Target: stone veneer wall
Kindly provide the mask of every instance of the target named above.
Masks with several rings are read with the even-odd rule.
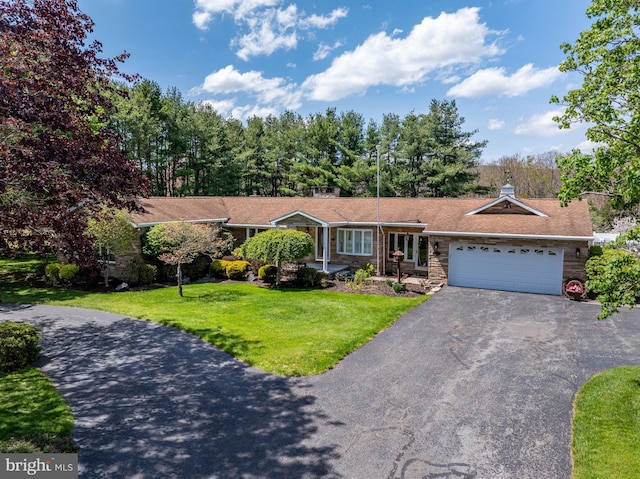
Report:
[[[479,244],[500,245],[510,245],[549,248],[560,248],[564,249],[563,272],[563,281],[572,278],[578,278],[586,281],[585,265],[589,246],[587,241],[561,241],[503,238],[467,237],[429,236],[430,245],[438,241],[440,255],[433,254],[433,247],[430,248],[429,265],[429,278],[447,283],[448,277],[448,268],[449,246],[452,242],[463,242]],[[580,248],[580,258],[576,257],[576,248]]]

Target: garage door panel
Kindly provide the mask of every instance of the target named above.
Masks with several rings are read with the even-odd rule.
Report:
[[[562,268],[562,249],[526,247],[512,245],[502,246],[497,246],[478,244],[453,244],[450,249],[449,266],[449,284],[453,285],[479,288],[552,294],[561,294]]]

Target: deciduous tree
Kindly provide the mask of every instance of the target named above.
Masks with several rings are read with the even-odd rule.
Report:
[[[254,236],[245,241],[241,247],[243,257],[253,260],[269,262],[274,262],[278,269],[277,273],[276,284],[280,283],[281,273],[281,262],[302,259],[313,252],[314,244],[310,235],[304,232],[293,230],[285,230],[271,229]]]
[[[588,127],[586,133],[587,138],[599,145],[591,156],[576,150],[570,155],[558,158],[563,183],[558,197],[564,204],[587,193],[603,194],[611,198],[613,207],[621,211],[640,204],[640,76],[637,68],[640,64],[640,6],[637,1],[593,0],[585,14],[595,21],[590,28],[582,32],[574,44],[565,43],[561,47],[568,57],[560,66],[561,71],[581,73],[583,80],[581,87],[570,91],[561,100],[554,96],[551,100],[566,107],[564,113],[556,119],[561,128],[568,128],[577,123],[586,123]],[[611,249],[602,256],[590,259],[586,267],[589,275],[588,289],[597,292],[603,304],[600,319],[607,317],[624,304],[633,304],[640,287],[640,269],[637,255],[617,249]],[[629,232],[624,241],[637,233],[637,229]]]
[[[582,32],[573,44],[566,43],[561,46],[568,58],[560,64],[560,71],[581,73],[583,80],[581,87],[570,91],[561,99],[552,96],[552,102],[564,105],[566,109],[556,120],[561,128],[570,128],[575,124],[587,124],[586,137],[598,146],[593,154],[583,154],[577,150],[570,155],[558,159],[558,165],[562,172],[563,184],[558,197],[565,203],[590,191],[611,196],[616,208],[621,209],[640,203],[640,94],[640,76],[637,71],[640,60],[640,5],[635,1],[593,0],[585,14],[595,21],[590,28]]]
[[[93,23],[90,18],[79,11],[75,0],[0,0],[0,231],[0,250],[22,249],[43,251],[57,249],[75,262],[85,262],[95,257],[91,239],[83,234],[89,217],[104,206],[135,208],[135,195],[145,194],[146,185],[138,169],[120,150],[118,136],[107,126],[112,104],[107,93],[114,88],[111,78],[121,76],[117,65],[127,57],[123,54],[112,59],[100,58],[101,46],[97,41],[87,46],[87,35],[92,31]]]
[[[95,217],[89,218],[87,228],[84,233],[94,240],[94,246],[99,252],[102,263],[105,287],[108,287],[109,283],[111,259],[112,255],[122,254],[132,248],[133,241],[137,233],[130,220],[128,213],[124,210],[116,210],[104,208]]]
[[[182,265],[191,263],[200,255],[204,254],[212,258],[220,257],[232,247],[233,239],[229,233],[222,232],[220,228],[208,225],[182,222],[172,222],[153,226],[146,235],[146,243],[144,247],[144,253],[152,256],[156,256],[163,262],[177,267],[176,277],[177,279],[179,296],[183,296],[182,280]]]

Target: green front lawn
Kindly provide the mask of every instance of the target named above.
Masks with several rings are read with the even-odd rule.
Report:
[[[573,430],[572,452],[574,464],[573,479],[635,479],[640,477],[640,365],[617,368],[598,374],[583,386],[576,396]]]
[[[44,289],[13,282],[0,285],[3,300],[7,303],[36,303],[91,308],[157,322],[193,333],[249,364],[266,371],[287,376],[298,376],[320,373],[332,367],[346,355],[366,343],[377,333],[390,325],[403,314],[425,300],[426,296],[411,298],[353,294],[314,290],[268,289],[246,283],[222,284],[209,283],[185,285],[183,298],[179,297],[175,287],[145,291],[114,293],[90,293],[66,289]]]
[[[70,409],[44,374],[35,368],[29,367],[19,371],[0,375],[0,452],[8,453],[27,452],[77,452],[72,440],[73,417]]]

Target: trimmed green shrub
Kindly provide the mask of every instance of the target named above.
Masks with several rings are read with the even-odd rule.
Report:
[[[387,286],[391,287],[392,289],[393,287],[394,281],[390,279],[387,279],[386,282]]]
[[[296,281],[300,286],[305,287],[315,287],[321,285],[326,276],[323,272],[310,267],[302,267],[297,270],[296,275]]]
[[[139,274],[139,284],[148,284],[152,283],[155,279],[157,274],[157,266],[148,263],[144,263],[140,265]]]
[[[237,261],[233,261],[228,263],[226,269],[226,273],[228,278],[234,280],[242,280],[246,278],[247,273],[250,268],[250,263],[247,261],[239,260]]]
[[[268,264],[259,268],[258,273],[258,278],[263,281],[270,283],[275,282],[277,275],[277,266]]]
[[[123,280],[131,285],[140,285],[152,283],[156,278],[158,271],[158,269],[156,265],[145,263],[138,259],[134,259],[128,263],[124,275]]]
[[[40,332],[38,328],[25,323],[8,321],[0,322],[0,373],[5,373],[19,370],[32,363],[38,358],[41,349],[38,345],[40,338]]]
[[[210,275],[219,278],[226,277],[226,269],[229,261],[225,260],[220,260],[216,259],[211,262],[210,269]]]
[[[602,256],[603,252],[603,248],[601,246],[597,245],[593,245],[589,247],[587,259],[588,259],[595,256]]]
[[[60,266],[58,275],[60,280],[61,281],[68,284],[73,284],[77,282],[80,269],[78,265],[74,264],[64,264]]]
[[[59,263],[51,263],[46,265],[45,270],[45,274],[51,283],[56,284],[59,280],[59,272],[61,264]]]
[[[182,269],[183,275],[189,277],[192,281],[200,279],[206,276],[210,271],[210,265],[211,261],[208,257],[204,255],[200,255],[190,263],[182,265]]]
[[[406,291],[406,288],[404,284],[395,282],[393,285],[393,289],[395,293],[399,293],[398,294],[403,292]]]

